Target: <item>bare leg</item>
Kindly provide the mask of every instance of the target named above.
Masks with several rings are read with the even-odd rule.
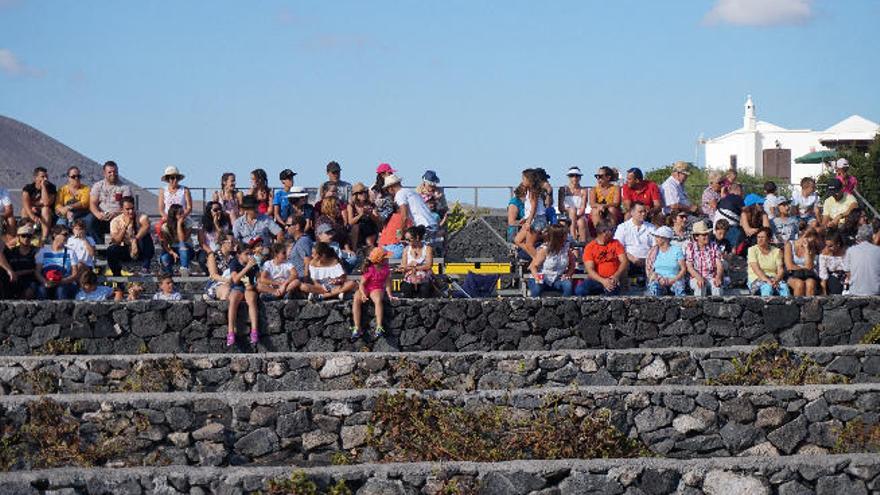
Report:
[[[521,247],[528,253],[530,257],[534,258],[537,253],[535,246],[537,242],[538,238],[538,234],[529,229],[525,236],[525,241]]]
[[[352,305],[352,313],[353,325],[356,329],[360,329],[361,325],[362,309],[363,300],[360,290],[354,294]]]
[[[370,291],[369,298],[373,301],[375,309],[376,321],[376,327],[379,328],[383,326],[384,311],[383,302],[383,292],[378,290]]]
[[[586,242],[588,235],[588,231],[586,219],[583,215],[577,219],[577,239],[581,242]]]
[[[350,232],[351,240],[351,245],[353,249],[357,249],[360,236],[359,233],[359,224],[355,224],[351,226],[351,234]]]
[[[228,308],[228,333],[235,334],[235,324],[237,317],[239,303],[241,302],[244,296],[240,291],[233,290],[229,292],[228,301],[229,301]]]
[[[815,296],[817,291],[817,284],[815,279],[810,278],[805,281],[805,294],[803,295],[810,296]]]
[[[567,215],[570,221],[570,233],[573,238],[578,239],[578,230],[579,222],[576,214],[576,210],[572,208],[566,208]]]
[[[258,329],[258,293],[254,290],[246,290],[244,297],[247,303],[250,322],[251,324],[251,329]]]
[[[804,281],[791,277],[787,281],[790,288],[793,296],[798,297],[804,295]]]
[[[357,283],[353,281],[349,280],[340,285],[335,287],[329,292],[325,294],[325,298],[331,298],[336,297],[340,294],[351,292],[353,290],[357,287]]]

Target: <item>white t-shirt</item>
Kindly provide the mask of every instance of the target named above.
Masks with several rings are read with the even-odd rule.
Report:
[[[804,216],[813,215],[815,206],[818,202],[818,196],[815,192],[806,197],[801,194],[794,194],[792,200],[792,205],[798,207],[799,215]]]
[[[763,206],[765,212],[770,220],[774,219],[776,216],[775,209],[778,205],[780,200],[779,196],[771,193],[766,195]]]
[[[267,260],[262,267],[262,271],[268,273],[270,278],[271,279],[276,282],[286,282],[290,277],[293,268],[293,264],[289,262],[284,262],[277,264],[272,260]]]
[[[414,222],[418,226],[437,226],[437,221],[425,202],[420,195],[409,189],[402,188],[395,194],[394,201],[399,206],[407,205]]]
[[[94,267],[95,260],[94,257],[89,255],[86,248],[86,242],[94,248],[96,244],[94,240],[89,236],[84,239],[69,237],[66,243],[66,247],[71,254],[75,264],[83,263],[85,265],[89,267]]]
[[[643,222],[638,228],[631,219],[619,224],[615,232],[614,238],[623,244],[627,253],[639,258],[646,258],[650,250],[654,245],[654,238],[652,234],[657,229],[654,225],[648,222]]]

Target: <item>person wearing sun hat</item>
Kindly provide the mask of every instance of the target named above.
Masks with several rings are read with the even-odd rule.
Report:
[[[694,296],[702,297],[707,295],[718,296],[723,295],[724,266],[722,253],[717,244],[709,241],[713,231],[704,221],[698,221],[692,227],[692,234],[693,240],[685,245],[685,265],[690,277],[689,284]]]
[[[569,181],[568,184],[559,188],[558,193],[558,204],[559,212],[566,215],[570,223],[569,232],[573,239],[577,239],[580,242],[586,242],[588,234],[587,227],[587,219],[586,215],[589,213],[588,188],[581,186],[581,178],[583,175],[579,167],[573,166],[568,169],[566,175]]]
[[[380,163],[376,169],[376,178],[375,183],[369,188],[369,197],[371,202],[376,206],[376,210],[380,218],[383,223],[387,222],[395,210],[393,198],[384,188],[384,181],[386,176],[396,173],[396,170],[392,168],[390,164],[386,163]]]
[[[376,246],[375,237],[379,231],[378,225],[380,220],[374,205],[369,199],[367,187],[361,182],[357,182],[352,189],[352,199],[346,207],[348,211],[348,218],[352,248],[356,250],[360,248],[362,244],[372,246]]]
[[[676,161],[672,167],[670,177],[665,180],[661,187],[664,203],[664,213],[667,214],[674,211],[685,211],[694,215],[698,210],[698,206],[693,204],[689,199],[684,187],[685,182],[690,174],[689,166],[687,162],[681,161]]]
[[[158,211],[162,214],[162,219],[157,227],[158,229],[167,217],[168,211],[172,205],[177,204],[181,206],[182,210],[182,217],[186,218],[191,214],[193,205],[190,189],[180,184],[186,175],[181,174],[175,165],[166,167],[160,181],[167,183],[167,187],[160,188],[158,194]]]
[[[652,234],[655,240],[655,244],[650,250],[646,259],[647,295],[660,296],[670,294],[677,296],[685,296],[685,281],[686,269],[684,255],[680,247],[670,244],[674,235],[673,230],[667,226],[663,226],[656,229]]]

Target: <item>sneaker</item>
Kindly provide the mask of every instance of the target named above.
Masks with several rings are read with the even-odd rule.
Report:
[[[259,340],[259,334],[258,330],[255,328],[250,330],[249,336],[249,340],[251,344],[257,344]]]
[[[353,326],[352,328],[351,326],[351,341],[355,341],[363,336],[363,330],[359,328]]]
[[[378,338],[386,336],[385,335],[385,331],[383,327],[380,326],[376,327],[376,328],[374,332],[374,338],[378,339]]]
[[[235,334],[233,333],[227,333],[226,338],[226,347],[230,347],[235,344]]]

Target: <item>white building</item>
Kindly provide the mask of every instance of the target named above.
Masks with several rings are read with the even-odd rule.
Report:
[[[816,131],[808,129],[786,129],[770,123],[758,120],[752,98],[748,96],[745,106],[742,128],[705,141],[705,160],[708,168],[723,170],[733,168],[753,174],[787,178],[794,184],[798,184],[801,178],[808,176],[817,177],[822,171],[822,164],[796,164],[794,159],[815,151],[825,150],[840,145],[870,142],[880,129],[880,125],[857,115],[853,115],[823,131]]]

